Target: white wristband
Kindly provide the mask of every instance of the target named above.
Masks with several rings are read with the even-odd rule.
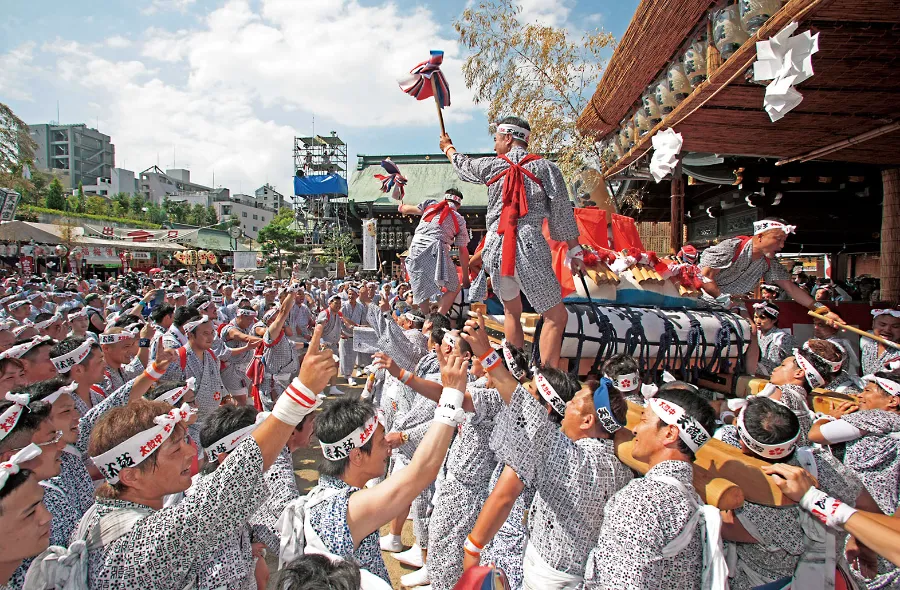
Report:
[[[811,487],[800,500],[800,505],[814,516],[821,522],[826,525],[833,528],[842,528],[847,521],[856,511],[856,509],[845,504],[839,500],[831,497],[814,487]]]
[[[157,382],[164,374],[164,372],[160,372],[155,362],[155,361],[149,365],[145,371],[148,377]]]
[[[444,387],[442,390],[441,396],[439,400],[439,406],[443,408],[444,407],[450,408],[455,410],[462,409],[464,397],[464,392],[450,387]]]
[[[434,421],[455,428],[465,421],[465,414],[462,409],[455,409],[448,406],[440,407],[435,410]]]
[[[302,383],[299,378],[295,378],[287,389],[280,395],[273,408],[272,415],[287,424],[295,426],[301,422],[305,416],[315,411],[322,404],[322,399]]]

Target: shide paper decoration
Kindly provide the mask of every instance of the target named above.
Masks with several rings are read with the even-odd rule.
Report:
[[[649,167],[654,179],[658,183],[666,176],[671,173],[677,164],[679,154],[683,144],[683,139],[681,133],[676,133],[673,129],[669,128],[658,133],[652,137],[652,142],[654,150]]]
[[[813,76],[812,55],[818,52],[818,32],[814,36],[808,31],[796,36],[792,36],[799,26],[794,21],[768,40],[757,42],[757,60],[754,65],[754,81],[772,80],[766,88],[764,100],[764,107],[772,122],[778,121],[802,101],[803,96],[793,87]]]

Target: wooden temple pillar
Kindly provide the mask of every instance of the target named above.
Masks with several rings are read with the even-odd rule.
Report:
[[[671,187],[671,212],[670,235],[670,249],[672,254],[677,254],[683,245],[684,225],[684,208],[685,186],[680,157],[672,174]]]
[[[880,279],[880,299],[894,303],[900,301],[900,167],[882,171],[883,189],[883,206],[881,236]]]

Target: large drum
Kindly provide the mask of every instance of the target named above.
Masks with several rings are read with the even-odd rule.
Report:
[[[627,353],[637,360],[642,372],[654,380],[665,369],[682,379],[694,382],[707,375],[738,375],[744,373],[745,354],[750,342],[751,332],[749,321],[739,315],[726,311],[683,309],[664,309],[613,304],[581,303],[565,302],[568,318],[562,342],[561,357],[569,360],[569,367],[580,375],[598,374],[603,362],[614,354]],[[535,342],[539,339],[541,327],[539,323],[534,338]]]

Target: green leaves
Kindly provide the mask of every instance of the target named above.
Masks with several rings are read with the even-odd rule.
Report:
[[[615,41],[611,34],[598,31],[586,33],[579,39],[572,39],[569,30],[520,21],[522,10],[513,0],[485,0],[475,8],[466,9],[454,26],[460,42],[471,52],[462,69],[466,86],[473,90],[475,103],[488,103],[488,119],[492,122],[509,115],[521,116],[529,120],[532,130],[529,150],[536,153],[553,153],[565,177],[570,180],[584,167],[598,161],[599,153],[592,138],[580,136],[575,124],[590,98],[602,74],[604,65],[603,55]]]

